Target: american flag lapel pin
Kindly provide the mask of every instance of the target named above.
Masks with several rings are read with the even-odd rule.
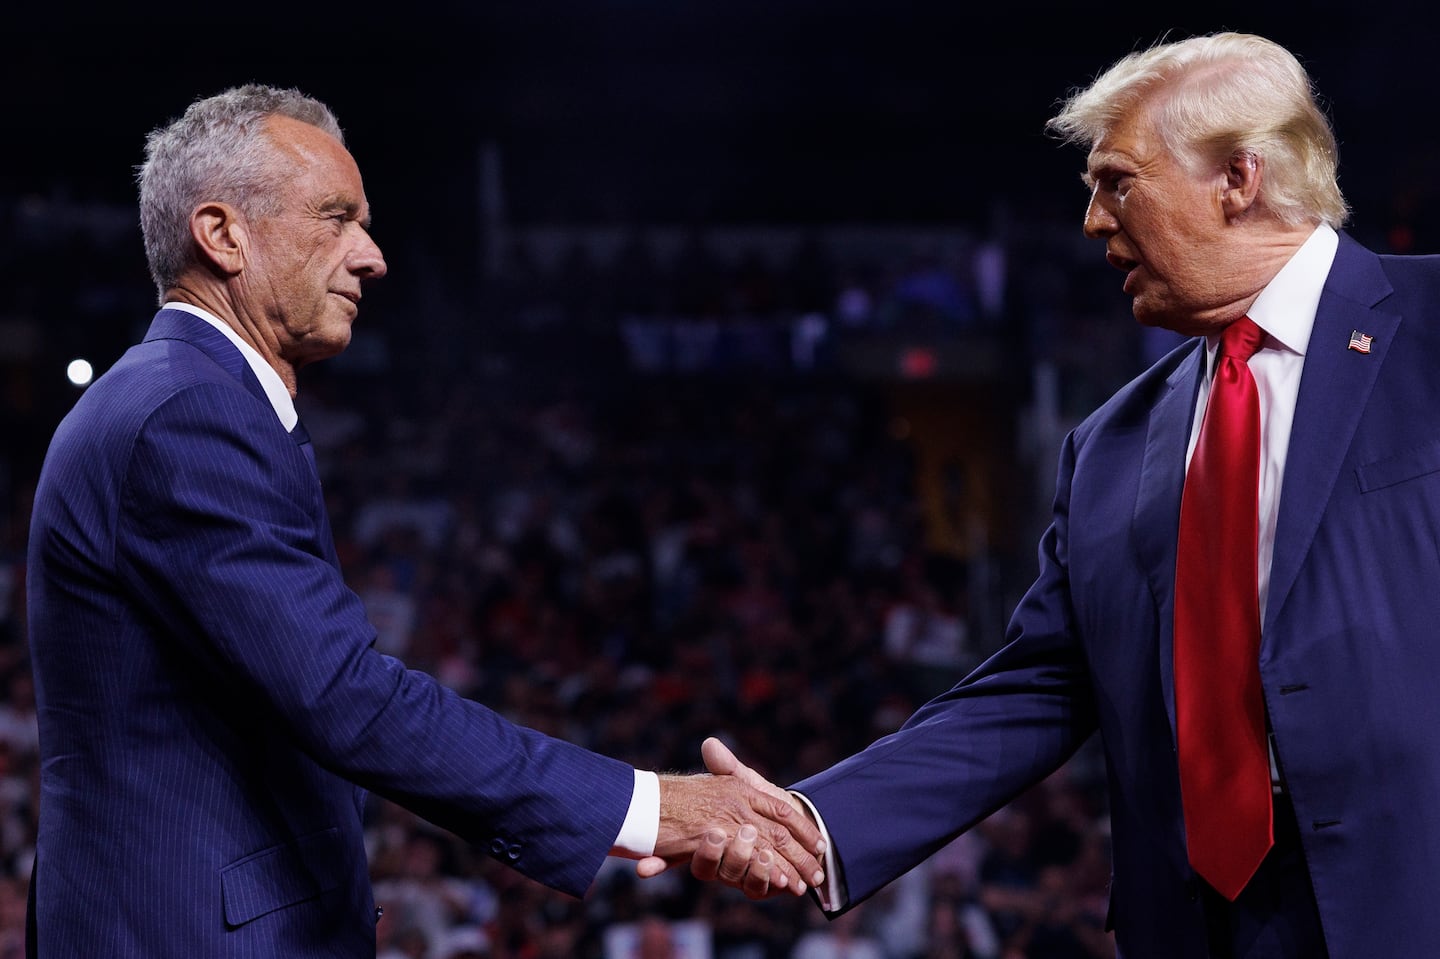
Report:
[[[1348,348],[1363,354],[1370,353],[1373,340],[1372,336],[1356,330],[1351,333],[1349,339]]]

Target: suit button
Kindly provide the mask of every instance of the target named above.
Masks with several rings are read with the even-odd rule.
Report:
[[[490,851],[493,855],[498,857],[506,854],[507,848],[504,840],[500,838],[496,838],[491,842]]]
[[[521,852],[521,845],[517,843],[509,846],[506,850],[506,855],[512,862],[519,859]]]

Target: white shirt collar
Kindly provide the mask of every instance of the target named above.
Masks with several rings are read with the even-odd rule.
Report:
[[[186,303],[171,301],[163,304],[163,309],[171,309],[186,312],[198,317],[217,329],[233,343],[245,359],[259,381],[279,420],[287,431],[292,430],[298,421],[298,414],[288,390],[278,374],[260,355],[256,350],[238,336],[235,330],[226,323],[202,308]]]
[[[1256,298],[1247,315],[1285,349],[1303,356],[1307,349],[1324,284],[1333,263],[1339,243],[1338,232],[1324,223],[1318,225],[1306,241]]]

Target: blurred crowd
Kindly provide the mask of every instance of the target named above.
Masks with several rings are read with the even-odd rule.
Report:
[[[606,245],[581,231],[560,244],[517,233],[496,249],[494,267],[458,291],[421,267],[425,252],[389,249],[393,275],[368,296],[350,354],[302,374],[298,408],[315,443],[342,565],[376,627],[378,647],[520,722],[649,769],[698,770],[700,741],[716,734],[773,781],[789,783],[866,746],[998,646],[1004,615],[1034,571],[1032,527],[1043,519],[1051,476],[1038,446],[1144,360],[1145,344],[1082,270],[1065,269],[1068,247],[1035,229],[1024,243],[1002,235],[946,243],[782,235],[768,247],[694,230],[648,247],[640,231]],[[583,902],[548,891],[379,797],[372,798],[367,829],[383,959],[1098,959],[1114,954],[1105,926],[1109,871],[1103,763],[1088,746],[1066,767],[847,916],[828,923],[809,900],[755,902],[677,870],[641,883],[628,862],[612,861]],[[80,388],[59,383],[60,360],[87,348],[101,369],[140,333],[153,307],[133,228],[51,198],[38,210],[13,202],[2,211],[12,239],[0,242],[0,329],[6,330],[3,469],[6,520],[0,547],[0,959],[20,955],[33,846],[38,758],[23,605],[28,498],[46,439]],[[978,482],[934,483],[924,450],[954,421],[999,424],[976,470],[1013,495]],[[900,408],[896,386],[949,378],[956,391],[933,394],[928,417]],[[933,500],[954,495],[980,522],[944,527]],[[1016,258],[1042,263],[1022,290],[1007,281]],[[948,358],[984,355],[989,365],[946,365]]]

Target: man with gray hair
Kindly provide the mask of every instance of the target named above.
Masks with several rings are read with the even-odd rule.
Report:
[[[822,905],[835,912],[852,907],[1057,768],[1097,729],[1107,762],[1114,855],[1109,914],[1119,955],[1141,959],[1344,959],[1440,955],[1440,919],[1431,888],[1440,850],[1440,696],[1440,400],[1440,259],[1375,255],[1341,232],[1347,208],[1338,188],[1336,143],[1304,69],[1288,51],[1261,37],[1222,33],[1158,45],[1125,57],[1066,103],[1049,127],[1087,150],[1085,235],[1103,242],[1139,322],[1194,336],[1114,395],[1064,440],[1051,521],[1039,547],[1039,576],[1014,611],[1004,647],[954,688],[923,707],[897,732],[792,788],[830,840]],[[710,769],[765,782],[712,741],[705,750]]]
[[[29,554],[28,609],[42,763],[37,851],[31,886],[29,953],[49,957],[352,959],[374,955],[376,917],[361,827],[366,791],[375,791],[454,833],[535,880],[576,896],[584,894],[608,853],[637,859],[648,872],[728,841],[737,858],[766,862],[751,881],[801,891],[817,877],[818,830],[788,805],[735,779],[657,775],[513,724],[374,648],[375,631],[341,574],[312,449],[294,406],[299,369],[347,347],[364,285],[386,273],[360,175],[329,109],[299,92],[249,84],[193,103],[181,118],[151,135],[139,180],[143,238],[161,304],[145,338],[88,389],[55,432],[35,495]],[[695,864],[697,876],[738,880],[713,852]]]

